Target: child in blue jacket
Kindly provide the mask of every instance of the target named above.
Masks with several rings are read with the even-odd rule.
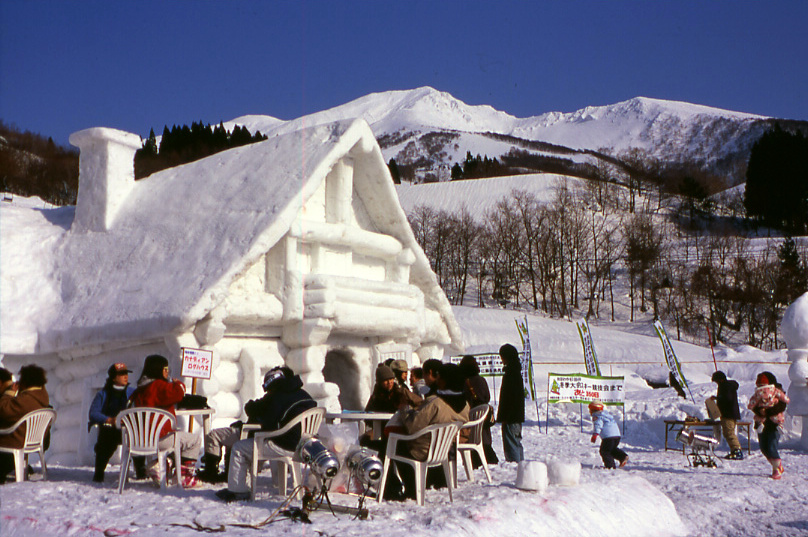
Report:
[[[612,415],[605,410],[602,402],[594,401],[588,404],[590,415],[592,416],[594,427],[594,432],[590,439],[593,444],[600,435],[602,439],[599,452],[606,468],[611,469],[616,469],[615,459],[617,459],[621,468],[625,466],[628,461],[628,457],[625,452],[618,448],[621,438],[619,429]]]

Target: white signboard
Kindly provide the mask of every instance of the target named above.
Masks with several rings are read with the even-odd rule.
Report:
[[[578,374],[564,374],[548,373],[548,403],[586,403],[597,400],[606,405],[622,405],[624,401],[624,377],[607,377]]]
[[[211,350],[196,349],[190,348],[182,348],[182,369],[181,376],[188,377],[206,379],[210,379],[212,370],[213,354]]]

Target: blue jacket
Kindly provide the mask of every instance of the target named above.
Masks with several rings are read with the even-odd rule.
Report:
[[[602,411],[598,411],[592,414],[592,416],[594,427],[594,433],[599,435],[603,438],[621,437],[620,430],[613,416],[603,409]]]
[[[119,412],[126,408],[128,401],[135,389],[133,386],[126,386],[125,390],[116,390],[110,386],[106,386],[95,395],[91,404],[89,412],[89,425],[105,423],[108,417],[116,417]]]

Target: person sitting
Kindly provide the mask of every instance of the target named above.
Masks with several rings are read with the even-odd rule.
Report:
[[[135,388],[128,385],[130,371],[124,363],[115,363],[107,370],[108,376],[104,386],[94,397],[89,410],[89,422],[88,429],[93,425],[98,425],[98,434],[95,449],[95,466],[93,481],[100,483],[104,481],[104,473],[109,461],[122,441],[122,431],[115,426],[115,419],[121,410],[125,409]],[[139,456],[133,458],[135,465],[136,475],[138,479],[146,478],[145,458]]]
[[[396,381],[395,373],[389,366],[379,365],[375,372],[376,383],[369,399],[365,407],[365,412],[375,412],[395,414],[403,404],[408,407],[416,407],[423,401],[421,397],[411,391],[402,389]],[[372,422],[367,422],[368,429],[359,439],[360,445],[379,451],[384,447],[381,439],[372,437]],[[385,430],[385,435],[398,426],[389,423]],[[397,423],[395,415],[393,421]]]
[[[459,366],[449,363],[443,363],[438,377],[436,394],[429,397],[418,408],[411,408],[403,401],[400,407],[401,418],[406,435],[412,435],[431,425],[458,422],[464,423],[468,421],[470,408],[463,393],[464,379]],[[398,444],[397,453],[416,460],[426,460],[430,443],[429,434],[404,443]],[[397,468],[403,482],[404,490],[403,498],[416,499],[416,494],[414,469],[408,464],[396,464]],[[439,488],[446,485],[442,468],[431,468],[427,475],[427,485]],[[388,499],[402,499],[397,493],[395,479],[392,474],[388,474],[388,484],[385,488],[384,497]],[[380,451],[380,456],[384,457],[385,453]]]
[[[218,428],[213,430],[205,436],[205,453],[203,457],[204,470],[198,476],[205,482],[213,483],[226,482],[229,474],[230,457],[225,458],[225,472],[220,474],[218,470],[223,447],[230,450],[235,443],[241,439],[242,421],[236,421],[229,427]],[[290,369],[285,367],[275,367],[266,373],[263,380],[262,387],[265,393],[260,399],[250,400],[245,404],[244,408],[248,424],[260,424],[261,417],[265,414],[276,391],[274,388],[270,390],[271,385],[277,387],[276,381],[285,376],[294,377]]]
[[[460,369],[465,379],[464,395],[471,408],[481,405],[488,405],[488,414],[484,421],[485,425],[482,430],[482,445],[488,464],[497,464],[499,460],[492,446],[491,423],[488,418],[492,418],[493,408],[489,406],[490,398],[490,392],[487,381],[480,375],[480,369],[475,357],[471,355],[464,355],[459,364]],[[477,452],[472,452],[473,467],[477,468],[483,464]]]
[[[423,368],[419,367],[411,368],[410,375],[410,382],[413,392],[422,397],[425,397],[429,390],[423,377]]]
[[[408,384],[409,368],[407,362],[402,359],[396,359],[389,366],[393,372],[398,386],[407,391],[411,391]]]
[[[422,364],[423,374],[423,378],[428,390],[423,396],[424,398],[428,395],[434,395],[437,390],[437,382],[440,374],[440,370],[443,364],[439,359],[428,359]]]
[[[8,370],[0,368],[0,429],[9,428],[27,414],[33,411],[50,407],[49,396],[45,388],[47,381],[45,370],[37,365],[27,365],[20,369],[18,382],[14,383]],[[0,436],[0,446],[11,448],[23,448],[25,441],[26,428],[18,427],[13,433]],[[4,452],[0,456],[0,484],[5,483],[7,475],[15,469],[13,454]]]
[[[302,380],[289,367],[277,367],[266,374],[263,386],[266,393],[264,397],[245,406],[245,412],[260,425],[262,431],[274,431],[282,428],[293,419],[302,413],[317,406],[316,402],[303,388]],[[251,487],[247,480],[248,470],[252,462],[254,439],[237,440],[231,447],[228,477],[228,487],[217,492],[216,496],[227,502],[249,499]],[[280,455],[296,449],[301,437],[301,427],[296,427],[281,436],[262,443],[260,447],[263,456]]]
[[[181,380],[171,380],[168,360],[160,355],[148,355],[145,360],[142,373],[138,381],[137,387],[130,398],[134,407],[153,407],[165,410],[175,415],[175,405],[181,401],[185,394],[185,386]],[[171,447],[175,441],[179,442],[181,461],[174,461],[180,466],[178,476],[182,479],[183,487],[188,488],[196,485],[195,464],[199,456],[201,445],[201,437],[191,433],[171,429],[170,424],[166,424],[160,433],[159,449],[163,450]],[[151,477],[156,480],[159,475],[155,467]]]

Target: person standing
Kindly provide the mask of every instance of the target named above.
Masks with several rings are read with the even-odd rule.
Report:
[[[168,360],[160,355],[148,355],[145,360],[141,376],[138,381],[136,389],[131,396],[132,404],[136,407],[153,407],[165,410],[175,416],[175,405],[182,400],[185,394],[185,385],[179,380],[173,380],[170,376]],[[182,479],[184,489],[197,485],[195,473],[195,465],[201,450],[201,436],[183,431],[174,431],[167,422],[160,433],[159,449],[167,449],[175,443],[179,441],[181,461],[174,461],[179,466],[178,479]]]
[[[509,462],[521,462],[524,458],[524,450],[521,442],[522,434],[522,424],[525,420],[525,399],[524,384],[521,373],[521,363],[517,349],[513,345],[505,344],[500,348],[499,353],[502,360],[504,373],[500,390],[499,404],[497,411],[497,422],[502,425],[502,435],[505,460]]]
[[[116,363],[108,368],[108,376],[104,386],[95,396],[90,406],[89,413],[89,426],[98,425],[97,441],[94,449],[95,453],[95,465],[93,481],[100,483],[104,481],[104,473],[109,461],[122,441],[122,431],[115,426],[115,419],[121,410],[125,409],[135,388],[129,385],[129,370],[124,363]],[[144,457],[133,457],[137,478],[142,479],[146,477]]]
[[[737,382],[733,380],[728,380],[725,374],[721,371],[717,371],[712,374],[711,381],[717,384],[717,395],[710,398],[715,401],[720,413],[720,421],[722,433],[728,444],[731,452],[723,458],[730,460],[743,460],[744,457],[740,442],[737,437],[736,430],[737,421],[740,420],[740,412],[738,403],[737,392],[739,386]]]
[[[789,399],[779,386],[774,375],[769,372],[762,372],[756,378],[756,390],[749,400],[748,408],[754,412],[755,429],[759,431],[758,436],[761,451],[771,465],[773,470],[771,478],[777,480],[781,479],[784,472],[784,466],[778,450],[778,427],[785,422],[784,412]]]
[[[7,428],[13,425],[26,414],[39,409],[50,407],[48,393],[45,388],[47,381],[46,374],[43,368],[35,365],[27,365],[20,369],[18,383],[13,383],[7,370],[3,369],[0,375],[2,390],[0,397],[0,429]],[[22,448],[25,441],[25,431],[24,427],[18,427],[12,434],[0,436],[0,446],[12,448]],[[13,454],[0,452],[0,484],[5,483],[7,474],[15,469]]]
[[[603,403],[597,401],[589,402],[588,408],[593,421],[594,430],[591,439],[592,443],[596,442],[598,436],[601,436],[601,444],[599,452],[606,468],[611,469],[616,469],[615,459],[617,459],[621,468],[625,466],[628,461],[628,457],[626,453],[618,447],[621,439],[620,431],[613,416],[605,410]]]

